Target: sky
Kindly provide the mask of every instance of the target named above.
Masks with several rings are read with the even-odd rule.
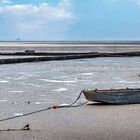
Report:
[[[18,37],[22,40],[140,40],[140,0],[0,0],[0,40],[16,40]]]

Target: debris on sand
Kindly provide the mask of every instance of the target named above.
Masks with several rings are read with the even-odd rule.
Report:
[[[20,130],[30,130],[29,124],[27,124]]]
[[[6,129],[0,130],[1,131],[26,131],[30,130],[29,124],[26,124],[23,128],[19,129]]]

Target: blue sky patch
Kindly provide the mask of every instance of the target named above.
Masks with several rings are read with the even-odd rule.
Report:
[[[19,37],[23,40],[139,40],[140,38],[140,27],[139,29],[140,21],[140,0],[79,0],[21,0],[0,0],[0,40],[14,40]]]

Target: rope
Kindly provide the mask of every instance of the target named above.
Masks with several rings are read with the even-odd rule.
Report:
[[[52,109],[64,108],[75,107],[79,107],[84,105],[89,101],[87,101],[84,103],[76,105],[74,105],[80,98],[83,92],[82,90],[76,100],[72,103],[68,105],[63,105],[59,104],[61,105],[58,104],[51,106],[47,108],[42,109],[35,111],[34,111],[27,113],[17,116],[10,117],[2,119],[0,121],[1,122],[14,119],[23,117],[28,116],[34,114],[35,114],[46,111]]]
[[[83,93],[84,90],[82,90],[77,98],[74,102],[69,105],[66,106],[69,107],[67,106],[71,107],[75,107],[73,105],[78,101]],[[84,102],[84,104],[85,104],[85,103]]]
[[[18,118],[31,115],[34,114],[48,110],[50,110],[52,108],[50,107],[43,109],[31,112],[17,116],[9,117],[10,118],[1,119],[0,122],[10,120],[17,118]]]

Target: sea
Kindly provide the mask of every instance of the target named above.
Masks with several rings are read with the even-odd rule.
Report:
[[[41,52],[47,51],[50,52],[89,52],[93,51],[100,52],[117,52],[134,51],[140,51],[140,41],[0,41],[0,53],[1,51],[10,52],[19,52],[30,49]]]

